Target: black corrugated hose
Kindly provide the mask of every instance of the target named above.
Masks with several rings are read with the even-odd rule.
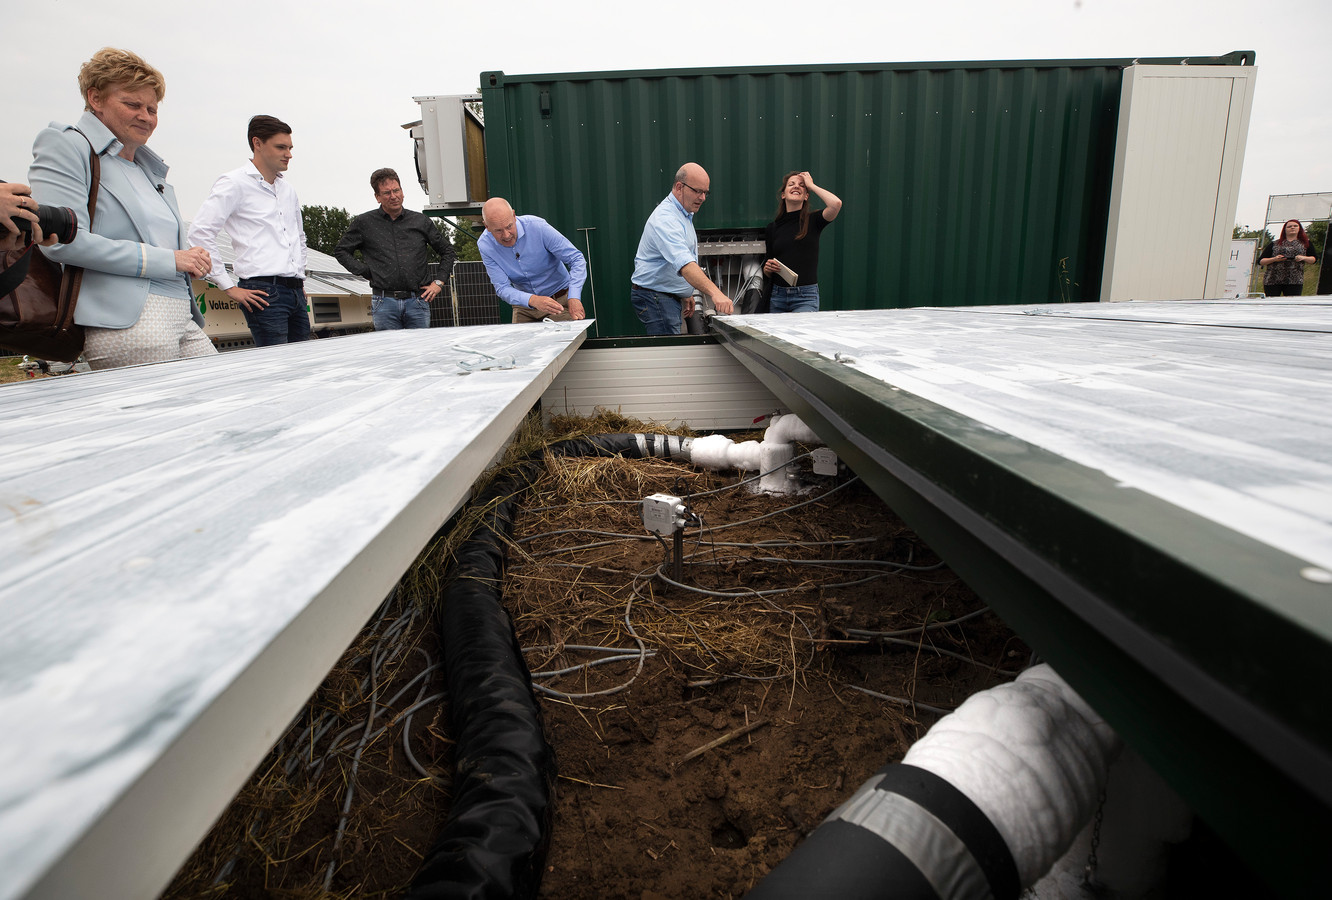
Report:
[[[535,898],[539,887],[550,837],[555,758],[543,735],[541,714],[510,617],[501,600],[506,543],[521,496],[544,468],[544,452],[559,456],[672,456],[680,454],[679,439],[654,435],[610,434],[559,442],[527,456],[489,486],[473,503],[494,510],[457,552],[457,564],[441,597],[439,619],[451,731],[457,742],[452,808],[440,835],[411,884],[405,900]]]

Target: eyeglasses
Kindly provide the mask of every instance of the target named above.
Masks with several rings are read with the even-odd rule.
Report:
[[[710,195],[711,191],[709,190],[701,190],[693,187],[686,182],[681,181],[680,184],[692,191],[701,198],[705,199]]]

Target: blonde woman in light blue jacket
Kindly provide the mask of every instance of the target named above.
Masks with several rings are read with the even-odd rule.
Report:
[[[134,53],[105,47],[81,67],[78,80],[87,108],[76,127],[53,123],[36,137],[29,177],[34,199],[44,205],[70,207],[80,218],[76,240],[43,251],[53,260],[85,269],[74,320],[86,329],[84,357],[94,370],[217,353],[202,329],[203,317],[193,303],[190,279],[208,273],[212,262],[206,249],[187,246],[184,226],[172,188],[166,181],[167,165],[145,145],[157,126],[157,108],[166,91],[162,75]],[[100,161],[100,182],[92,226],[88,226],[88,203],[92,182],[90,144]]]

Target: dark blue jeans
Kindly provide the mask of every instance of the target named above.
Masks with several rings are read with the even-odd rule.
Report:
[[[375,295],[372,299],[372,317],[375,331],[423,328],[430,327],[430,303],[421,297],[400,299]]]
[[[648,335],[674,335],[682,333],[683,318],[682,303],[680,297],[676,295],[635,286],[631,286],[631,301],[640,320],[643,324]]]
[[[770,301],[770,312],[775,313],[819,311],[819,297],[818,284],[791,286],[783,285],[773,285]]]
[[[310,339],[310,324],[304,292],[266,280],[249,278],[238,281],[240,288],[265,292],[268,306],[255,311],[241,309],[256,346],[264,346],[305,341]]]

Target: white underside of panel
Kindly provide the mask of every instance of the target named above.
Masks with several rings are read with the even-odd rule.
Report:
[[[583,339],[587,322],[568,326],[501,326],[374,333],[0,387],[0,622],[0,897],[155,897],[434,532],[467,498],[471,486]]]

